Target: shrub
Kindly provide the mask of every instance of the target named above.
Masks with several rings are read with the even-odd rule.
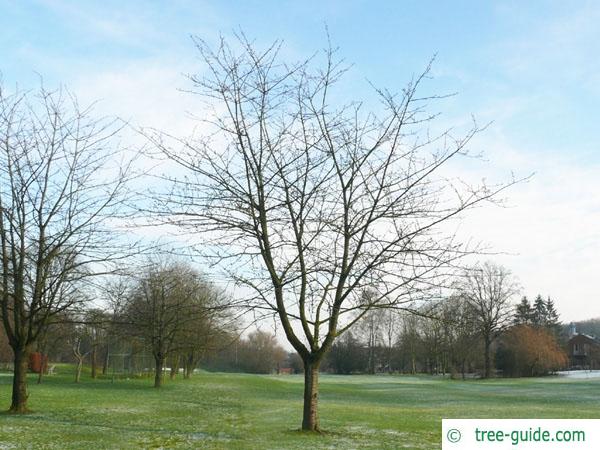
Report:
[[[518,324],[505,333],[500,342],[497,353],[497,366],[505,376],[519,377],[524,376],[536,376],[545,375],[566,366],[568,361],[565,353],[560,347],[552,333],[544,328]]]

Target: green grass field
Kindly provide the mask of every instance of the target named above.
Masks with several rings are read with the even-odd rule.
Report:
[[[60,365],[57,374],[47,377],[42,385],[36,385],[33,375],[30,381],[30,407],[34,412],[25,416],[1,415],[0,420],[0,448],[54,448],[58,449],[145,448],[274,449],[338,448],[343,449],[440,448],[441,418],[600,418],[600,380],[567,380],[560,378],[476,381],[457,381],[420,377],[396,376],[321,376],[320,418],[324,433],[319,435],[300,433],[302,376],[270,376],[200,373],[190,380],[167,381],[161,390],[152,389],[150,379],[92,380],[85,376],[80,384],[73,383],[71,369]],[[10,402],[10,373],[0,374],[0,407],[7,408]]]

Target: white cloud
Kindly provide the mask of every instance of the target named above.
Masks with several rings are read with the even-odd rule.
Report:
[[[188,135],[194,123],[186,112],[200,108],[199,99],[193,95],[179,90],[188,87],[190,83],[183,74],[192,68],[166,60],[142,60],[107,68],[93,73],[82,73],[71,83],[71,88],[84,103],[99,101],[97,108],[106,114],[116,115],[139,126],[154,127],[180,135]]]
[[[600,271],[600,198],[596,195],[600,190],[600,165],[585,165],[574,157],[560,156],[550,151],[545,154],[522,151],[511,146],[506,142],[488,142],[489,167],[495,172],[511,167],[520,174],[536,173],[529,181],[515,186],[508,190],[506,207],[488,207],[477,210],[468,215],[463,227],[463,233],[474,236],[490,244],[494,251],[506,253],[492,258],[513,270],[522,283],[525,295],[534,296],[538,293],[553,296],[565,321],[600,316],[600,306],[595,279]]]

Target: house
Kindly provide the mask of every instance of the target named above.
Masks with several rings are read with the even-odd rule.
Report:
[[[570,367],[574,369],[588,369],[592,370],[596,369],[600,369],[600,340],[593,336],[577,333],[573,326],[570,331],[570,337],[567,346],[567,352]]]

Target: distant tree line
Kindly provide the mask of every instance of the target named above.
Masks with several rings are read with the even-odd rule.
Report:
[[[586,320],[583,321],[575,322],[572,324],[575,328],[577,332],[588,335],[598,337],[600,336],[600,318],[594,318]],[[569,333],[570,324],[565,324],[562,327],[561,332],[565,335]]]
[[[48,355],[51,362],[75,362],[75,382],[80,380],[83,366],[88,364],[91,377],[153,373],[155,387],[161,387],[165,368],[169,367],[172,378],[181,372],[185,378],[189,378],[202,359],[233,340],[237,325],[229,309],[230,301],[224,292],[211,283],[201,274],[188,264],[166,260],[156,260],[139,269],[135,276],[122,277],[118,282],[109,283],[103,288],[105,308],[89,308],[63,312],[55,317],[44,330],[34,350]],[[1,345],[2,359],[9,360],[12,356],[5,345]]]
[[[303,363],[294,352],[290,353],[281,346],[274,333],[258,330],[240,334],[240,327],[230,310],[230,299],[188,264],[167,260],[158,260],[148,264],[135,275],[105,285],[103,300],[108,307],[103,309],[91,308],[77,312],[62,312],[42,333],[35,350],[48,355],[51,362],[75,362],[75,381],[80,380],[82,368],[88,365],[90,377],[153,374],[155,387],[160,387],[167,369],[171,378],[180,374],[188,379],[199,365],[206,370],[255,373],[303,373]],[[488,263],[483,267],[479,281],[471,274],[470,283],[458,283],[453,294],[439,301],[426,303],[413,310],[375,309],[364,315],[355,328],[338,339],[325,359],[322,370],[339,374],[370,373],[424,373],[462,378],[477,376],[490,376],[486,364],[486,339],[489,343],[489,358],[494,370],[504,376],[538,376],[565,367],[567,362],[563,349],[568,331],[561,323],[553,300],[539,295],[531,302],[524,296],[516,306],[504,300],[502,290],[513,292],[514,286],[509,274],[504,268]],[[496,299],[468,295],[478,283],[482,286],[492,283],[495,287]],[[579,323],[581,331],[600,335],[600,320]],[[0,359],[11,361],[10,348],[4,340],[0,342]]]
[[[340,374],[388,372],[399,373],[427,373],[435,375],[447,374],[453,377],[490,376],[495,372],[505,376],[535,376],[547,374],[567,366],[568,362],[563,347],[567,339],[552,298],[543,299],[539,294],[531,305],[526,296],[515,306],[499,297],[495,299],[465,295],[466,287],[462,283],[460,289],[448,298],[421,307],[412,312],[400,312],[389,310],[375,310],[366,315],[355,330],[347,333],[336,342],[328,356],[324,365],[325,370]],[[480,283],[470,284],[482,286],[495,277],[495,290],[482,289],[481,292],[502,292],[498,287],[498,276],[506,279],[507,271],[491,264],[484,271]]]
[[[254,373],[260,374],[279,373],[283,367],[290,367],[289,359],[290,357],[288,353],[278,342],[275,334],[266,331],[258,330],[254,330],[245,337],[241,337],[236,339],[228,345],[224,347],[219,351],[207,356],[203,363],[203,368],[213,371]]]

